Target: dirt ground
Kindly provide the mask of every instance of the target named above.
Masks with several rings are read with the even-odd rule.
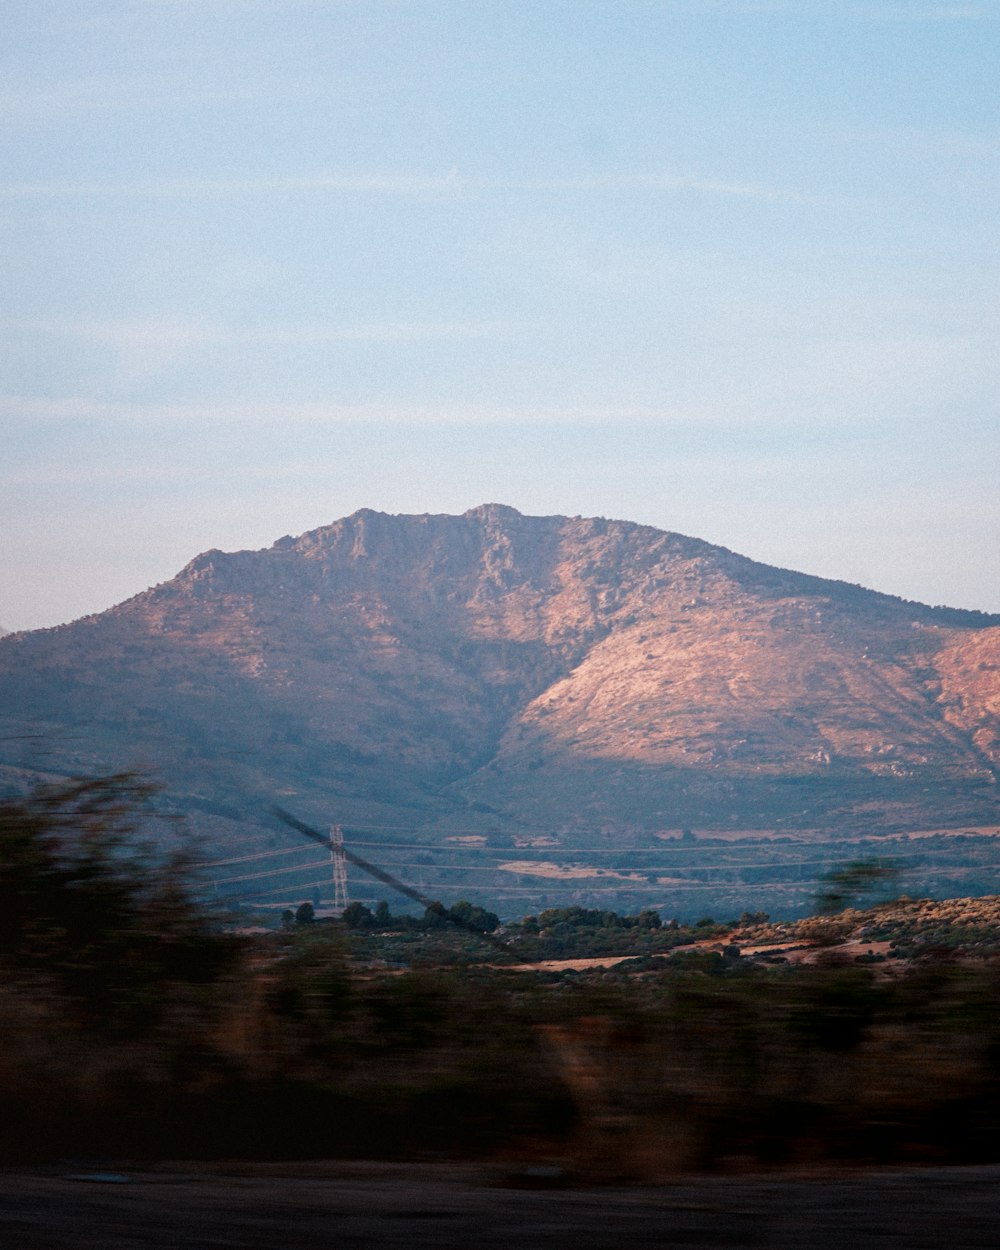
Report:
[[[512,1250],[644,1250],[648,1247],[711,1248],[753,1247],[768,1250],[994,1250],[1000,1242],[1000,1166],[875,1172],[793,1178],[714,1177],[649,1188],[564,1187],[559,1175],[517,1175],[462,1165],[327,1164],[290,1165],[170,1166],[113,1172],[66,1168],[0,1170],[0,1246],[14,1250],[168,1250],[212,1248],[276,1250],[287,1247],[389,1250]]]

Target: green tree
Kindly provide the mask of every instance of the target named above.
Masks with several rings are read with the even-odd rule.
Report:
[[[435,901],[429,906],[425,910],[422,920],[423,926],[427,928],[438,928],[446,924],[448,915],[447,910],[440,902]]]
[[[368,907],[357,901],[348,904],[343,910],[342,919],[348,928],[352,929],[371,928],[374,920],[372,913]]]
[[[458,900],[449,910],[448,915],[455,922],[466,928],[475,930],[480,932],[491,933],[499,926],[499,916],[485,909],[466,900]]]

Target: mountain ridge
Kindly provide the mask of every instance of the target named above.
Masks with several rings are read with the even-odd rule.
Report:
[[[121,609],[186,576],[202,570],[220,558],[226,562],[297,548],[307,540],[315,541],[353,522],[371,519],[430,521],[438,519],[473,519],[481,515],[531,521],[586,522],[626,526],[633,530],[690,544],[692,550],[728,557],[738,564],[765,571],[772,576],[793,579],[804,588],[837,590],[844,595],[871,596],[888,604],[898,605],[922,614],[933,614],[958,625],[1000,625],[1000,614],[942,604],[932,605],[836,578],[828,578],[758,561],[719,544],[645,524],[600,516],[592,518],[554,514],[541,517],[528,516],[509,505],[488,503],[468,509],[457,517],[447,513],[397,514],[362,508],[327,525],[316,527],[297,536],[285,535],[266,547],[240,549],[228,552],[218,548],[209,548],[193,557],[169,580],[154,585],[102,610],[50,626],[8,631],[0,624],[0,636],[15,634],[41,634],[59,631]]]
[[[94,773],[138,764],[156,769],[172,798],[212,839],[264,828],[268,795],[294,799],[310,819],[333,810],[346,822],[402,824],[411,829],[603,829],[621,835],[687,826],[747,829],[947,827],[999,819],[996,781],[1000,760],[1000,616],[916,603],[846,583],[767,566],[702,540],[610,518],[527,517],[507,505],[485,504],[461,514],[392,515],[367,509],[256,551],[203,551],[166,582],[72,624],[7,636],[0,643],[0,732],[8,743],[30,734],[31,748],[5,749],[0,778],[15,787],[28,774]]]

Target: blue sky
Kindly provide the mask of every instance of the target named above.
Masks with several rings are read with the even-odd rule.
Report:
[[[1000,4],[870,0],[137,0],[9,0],[0,19],[0,533],[0,620],[8,629],[47,626],[105,607],[172,575],[198,551],[261,546],[357,510],[457,512],[489,500],[533,512],[616,516],[693,534],[767,561],[924,600],[1000,611],[1000,421],[997,414]]]

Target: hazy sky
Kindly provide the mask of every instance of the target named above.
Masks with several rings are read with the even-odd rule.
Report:
[[[531,512],[619,516],[702,537],[763,560],[928,601],[1000,611],[1000,540],[998,387],[1000,3],[842,0],[6,0],[0,15],[0,535],[0,621],[9,629],[49,625],[105,607],[170,576],[202,549],[260,547],[365,507],[392,512],[458,512],[490,500]]]

